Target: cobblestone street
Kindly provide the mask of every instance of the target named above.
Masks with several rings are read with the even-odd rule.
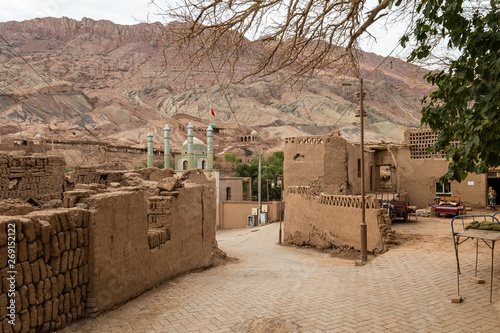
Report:
[[[498,258],[495,263],[496,273],[493,294],[493,304],[489,303],[489,278],[490,250],[483,244],[481,248],[479,270],[486,283],[481,285],[469,282],[468,278],[473,274],[474,252],[465,246],[461,254],[462,271],[461,290],[464,301],[459,304],[450,303],[451,297],[456,294],[456,268],[451,235],[443,239],[442,250],[432,250],[402,245],[391,248],[388,252],[370,260],[366,266],[355,267],[353,261],[333,257],[329,254],[309,249],[277,246],[278,224],[251,229],[219,231],[217,235],[220,248],[239,261],[183,276],[159,286],[115,310],[92,320],[87,319],[67,327],[61,332],[100,332],[104,333],[141,332],[384,332],[500,332],[499,308],[500,304],[500,266]],[[395,227],[398,234],[412,225],[406,223]],[[267,324],[268,330],[258,330],[259,324]],[[449,223],[442,222],[443,230],[449,230]],[[422,227],[426,221],[414,224]]]

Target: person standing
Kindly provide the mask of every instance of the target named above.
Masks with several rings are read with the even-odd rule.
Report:
[[[495,190],[491,187],[489,187],[487,196],[488,198],[488,203],[491,208],[491,209],[495,210],[496,206],[496,195],[497,195]]]

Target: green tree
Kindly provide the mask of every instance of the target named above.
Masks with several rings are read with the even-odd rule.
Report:
[[[270,200],[279,200],[281,197],[281,189],[276,186],[278,177],[283,175],[283,168],[284,154],[282,150],[274,153],[266,159],[263,159],[261,163],[261,192],[263,201],[267,199],[267,185],[266,180],[269,180],[269,196]],[[235,172],[235,177],[252,177],[252,191],[253,195],[257,195],[258,191],[258,158],[254,158],[249,164],[243,163],[237,165]],[[274,182],[275,188],[271,188],[271,182]]]
[[[479,2],[448,0],[428,0],[420,3],[416,10],[421,16],[417,21],[413,36],[416,42],[416,46],[409,57],[409,61],[432,57],[432,47],[436,41],[447,41],[447,50],[456,52],[458,56],[451,62],[446,70],[431,72],[426,75],[428,81],[437,87],[436,91],[423,99],[422,123],[429,125],[431,129],[440,133],[437,142],[429,151],[444,150],[450,162],[447,174],[441,180],[449,179],[459,181],[464,180],[468,173],[484,173],[500,164],[500,13],[497,1]],[[401,41],[404,47],[410,39],[410,36],[404,36]]]
[[[237,157],[237,155],[233,153],[229,153],[224,155],[224,160],[227,162],[234,163],[236,166],[239,162],[240,164],[240,160]]]

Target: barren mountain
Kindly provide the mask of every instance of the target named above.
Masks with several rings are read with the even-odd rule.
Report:
[[[185,114],[209,121],[209,106],[213,107],[218,125],[239,123],[243,131],[257,130],[264,139],[294,135],[324,134],[338,128],[345,136],[354,140],[359,137],[359,118],[355,118],[358,103],[355,96],[359,89],[357,81],[348,77],[337,77],[327,70],[318,73],[300,90],[277,84],[269,79],[256,79],[228,87],[224,92],[228,98],[224,97],[219,86],[211,84],[211,68],[200,68],[189,77],[187,89],[176,79],[182,66],[174,62],[165,68],[165,59],[174,59],[176,50],[166,49],[159,39],[164,33],[159,24],[118,25],[108,21],[44,18],[26,21],[0,23],[1,34],[10,45],[0,40],[0,135],[33,138],[37,135],[45,138],[101,140],[113,143],[145,145],[147,131],[157,132],[159,138],[165,122],[175,123],[174,115]],[[385,59],[372,53],[363,53],[360,71],[365,75],[374,71],[365,82],[367,119],[367,139],[401,141],[406,124],[410,127],[418,126],[420,117],[420,99],[432,89],[422,78],[425,71],[395,58]],[[181,123],[172,132],[180,140],[186,137],[183,133],[175,133],[183,128]],[[352,86],[341,85],[344,81],[352,82]]]

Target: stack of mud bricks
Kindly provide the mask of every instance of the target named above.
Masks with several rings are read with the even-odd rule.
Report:
[[[21,217],[0,217],[0,275],[1,279],[0,308],[0,331],[7,333],[30,332],[53,332],[84,316],[85,304],[87,297],[87,289],[89,277],[88,258],[89,232],[88,233],[89,212],[83,209],[73,208],[34,212]],[[16,260],[15,269],[11,268],[7,258],[7,235],[13,224],[15,224],[15,236]],[[15,272],[15,325],[11,325],[6,306],[12,302],[8,292],[12,286],[7,277],[12,276],[11,270]]]
[[[74,171],[74,182],[77,184],[101,184],[109,186],[111,182],[121,182],[123,178],[123,172],[111,172],[103,170],[98,170],[94,167],[89,167],[87,168],[79,168]]]
[[[48,201],[54,199],[61,199],[63,190],[63,170],[65,163],[61,157],[46,157],[42,158],[32,157],[13,157],[5,155],[0,155],[0,199],[14,198],[27,199],[35,199],[43,201]]]
[[[148,240],[149,248],[151,249],[167,242],[170,238],[170,232],[168,228],[171,214],[170,209],[173,197],[161,196],[151,196],[148,200]]]
[[[159,195],[148,197],[148,242],[150,249],[165,243],[170,239],[170,232],[169,227],[171,220],[171,208],[173,200],[177,197],[179,193],[176,189],[182,187],[182,183],[179,179],[171,177],[162,179],[158,184],[159,191]]]

